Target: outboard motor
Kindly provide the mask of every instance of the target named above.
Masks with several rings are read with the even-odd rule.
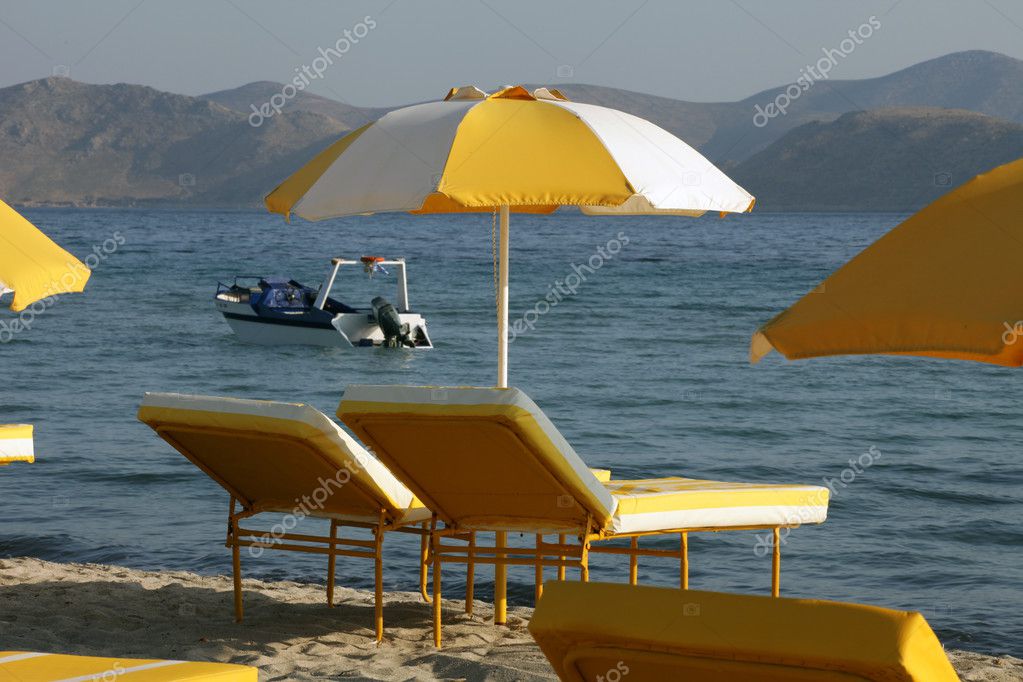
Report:
[[[378,324],[384,336],[384,346],[392,348],[404,346],[415,347],[414,343],[409,336],[410,331],[408,325],[401,322],[400,316],[394,306],[381,296],[372,299],[371,304]]]

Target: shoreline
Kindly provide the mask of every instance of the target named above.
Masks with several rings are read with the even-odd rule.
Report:
[[[506,628],[491,625],[492,606],[477,600],[472,618],[464,616],[459,600],[445,603],[445,648],[433,648],[430,609],[416,592],[387,592],[384,612],[385,640],[378,648],[373,640],[373,592],[347,588],[340,573],[333,610],[326,608],[324,586],[286,581],[245,580],[245,623],[233,623],[231,577],[204,576],[184,571],[147,571],[97,564],[55,563],[32,558],[0,559],[0,639],[5,649],[129,657],[204,660],[244,664],[260,668],[260,680],[312,680],[330,676],[370,680],[556,680],[556,676],[525,628],[533,609],[510,606]],[[1023,680],[1023,660],[1009,656],[999,657],[966,651],[949,651],[950,659],[965,682],[1006,682]]]

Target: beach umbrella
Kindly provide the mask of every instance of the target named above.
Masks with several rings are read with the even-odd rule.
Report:
[[[21,311],[41,299],[59,294],[82,291],[92,273],[83,263],[59,246],[6,203],[0,200],[0,296],[13,292],[14,296],[10,308],[16,312]]]
[[[549,214],[563,207],[575,207],[589,215],[648,215],[699,216],[706,212],[745,212],[751,210],[755,199],[689,145],[648,121],[620,111],[594,105],[570,102],[557,89],[508,87],[492,94],[468,86],[451,90],[445,99],[395,110],[333,143],[269,194],[264,201],[270,211],[314,220],[380,212],[404,211],[414,214],[497,212],[500,216],[498,295],[498,387],[507,387],[508,315],[508,261],[510,212]]]
[[[1023,365],[1023,158],[974,178],[913,215],[855,257],[799,301],[761,327],[751,338],[750,357],[754,363],[774,349],[790,359],[849,354],[897,354],[977,361],[1006,366]]]

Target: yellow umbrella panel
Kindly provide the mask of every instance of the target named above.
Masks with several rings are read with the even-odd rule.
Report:
[[[749,355],[754,363],[774,349],[790,359],[849,354],[901,354],[978,361],[1007,366],[1023,365],[1023,158],[976,177],[910,217],[827,278],[819,287],[760,328],[753,336]]]
[[[14,291],[11,307],[15,312],[21,311],[41,299],[59,294],[83,291],[91,273],[83,263],[59,246],[8,205],[0,199],[0,295]]]

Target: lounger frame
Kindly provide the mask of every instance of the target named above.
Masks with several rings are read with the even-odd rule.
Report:
[[[241,521],[263,513],[282,513],[278,510],[255,508],[228,482],[195,457],[164,428],[156,427],[155,432],[193,464],[229,492],[230,498],[225,545],[232,550],[232,563],[235,622],[242,622],[244,615],[241,564],[241,547],[251,547],[327,555],[327,606],[333,608],[336,560],[340,556],[373,559],[375,567],[375,605],[374,626],[376,642],[383,640],[383,562],[382,553],[384,537],[387,532],[397,532],[421,535],[420,558],[420,592],[425,601],[431,600],[427,590],[428,553],[430,529],[430,522],[407,524],[392,519],[386,509],[380,508],[377,523],[342,519],[326,514],[308,513],[309,517],[330,520],[330,530],[327,536],[286,532],[274,534],[274,540],[259,539],[269,537],[271,532],[242,527]],[[265,439],[287,441],[309,451],[314,456],[330,464],[318,451],[299,438],[280,434],[267,435]],[[184,427],[179,424],[172,429],[177,432],[231,434],[229,429],[201,426]],[[373,536],[371,540],[343,537],[340,533],[343,528],[369,530]],[[353,478],[348,483],[358,488],[359,482]]]
[[[506,542],[506,532],[496,531],[493,546],[483,546],[478,543],[476,530],[467,530],[456,527],[439,527],[436,514],[430,525],[429,537],[430,549],[427,561],[432,568],[432,593],[434,644],[439,648],[442,644],[442,568],[444,563],[467,564],[467,578],[465,612],[472,615],[473,569],[475,564],[494,565],[496,571],[494,614],[496,624],[505,623],[507,606],[504,573],[508,566],[535,566],[535,600],[542,596],[545,568],[556,566],[559,580],[565,580],[566,568],[579,569],[581,582],[589,582],[589,554],[629,555],[629,584],[638,584],[638,564],[640,556],[678,559],[680,566],[679,589],[689,589],[689,533],[772,530],[772,597],[780,597],[781,528],[795,528],[798,524],[754,526],[707,527],[612,534],[598,532],[594,523],[590,520],[587,532],[578,536],[578,543],[568,543],[569,534],[558,534],[556,543],[544,542],[545,534],[536,534],[533,547],[509,547]],[[639,541],[641,537],[679,535],[679,549],[640,548]],[[629,538],[630,546],[593,546],[597,543]],[[444,543],[445,538],[458,540],[465,544]]]
[[[381,510],[379,523],[371,523],[330,518],[329,535],[315,535],[286,532],[273,534],[273,540],[265,540],[272,533],[242,527],[241,521],[261,513],[253,510],[237,510],[238,500],[231,496],[225,545],[232,550],[232,560],[235,621],[242,622],[244,616],[241,565],[241,547],[281,550],[326,555],[328,559],[326,589],[327,607],[334,608],[335,571],[337,557],[371,558],[374,562],[375,592],[374,628],[376,641],[383,640],[383,541],[387,531],[420,535],[420,593],[426,602],[431,599],[427,591],[429,524],[407,525],[387,523],[385,510]],[[370,531],[372,540],[341,536],[341,530],[346,529]]]

